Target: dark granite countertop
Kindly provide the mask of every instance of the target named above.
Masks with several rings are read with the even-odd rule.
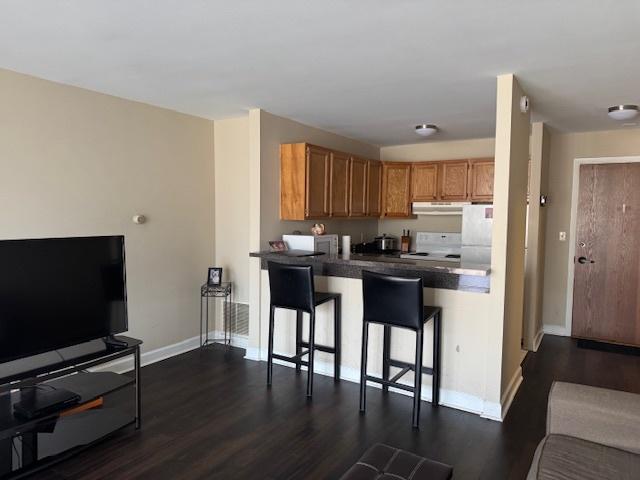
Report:
[[[316,261],[324,263],[345,264],[363,267],[380,267],[383,265],[397,269],[404,269],[413,271],[420,270],[458,275],[479,276],[488,276],[490,272],[490,265],[470,263],[464,261],[450,262],[400,258],[400,254],[371,254],[349,253],[351,254],[327,255],[322,255],[303,257],[293,257],[303,259]],[[259,252],[253,253],[249,256],[264,258],[271,260],[281,260],[284,258],[291,258],[275,252]]]
[[[456,262],[443,262],[400,258],[399,254],[393,255],[370,254],[326,255],[319,255],[299,257],[288,256],[275,252],[262,251],[250,253],[251,257],[261,258],[263,270],[268,260],[290,264],[309,264],[313,266],[315,275],[319,275],[352,278],[361,278],[363,270],[368,270],[402,276],[417,276],[422,277],[426,288],[438,288],[488,293],[490,282],[489,274],[490,270],[490,265],[474,264],[462,261]]]

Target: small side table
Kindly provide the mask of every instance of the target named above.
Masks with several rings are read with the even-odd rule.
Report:
[[[213,343],[222,342],[229,346],[231,342],[231,306],[232,282],[223,282],[219,285],[210,285],[205,283],[201,286],[200,311],[200,346],[204,347]],[[209,302],[210,298],[224,298],[223,311],[223,322],[224,338],[209,338]],[[215,317],[213,324],[215,328]]]

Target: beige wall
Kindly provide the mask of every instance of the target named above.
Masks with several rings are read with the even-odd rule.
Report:
[[[544,281],[544,262],[547,206],[540,206],[539,198],[542,194],[547,195],[548,191],[548,173],[550,138],[548,130],[542,122],[537,122],[532,125],[531,134],[530,176],[529,188],[530,192],[530,199],[528,213],[527,250],[525,276],[525,307],[523,327],[523,346],[528,350],[536,350],[542,335],[542,309]]]
[[[224,278],[233,280],[234,288],[233,301],[238,302],[249,303],[249,218],[250,214],[249,181],[249,118],[245,117],[215,121],[215,253],[215,265],[223,268]]]
[[[0,71],[0,239],[15,238],[124,234],[126,245],[130,335],[144,339],[145,352],[198,335],[198,289],[206,277],[206,268],[213,261],[213,123],[207,120],[6,71]],[[142,225],[133,224],[130,217],[137,213],[148,215],[149,222]]]
[[[492,237],[492,260],[491,293],[494,299],[497,316],[500,323],[492,333],[496,340],[501,337],[502,353],[500,363],[501,376],[499,389],[502,403],[514,388],[514,382],[522,381],[520,368],[524,294],[524,261],[527,179],[529,148],[530,120],[529,114],[521,114],[519,107],[520,99],[524,93],[513,75],[502,75],[498,77],[497,92],[495,167],[494,196],[494,217]],[[489,386],[496,379],[492,378],[487,380]]]
[[[625,156],[640,155],[640,129],[635,129],[565,134],[551,133],[551,143],[549,169],[549,200],[547,219],[543,319],[545,327],[553,332],[569,334],[564,329],[565,325],[567,288],[567,275],[569,244],[575,239],[567,238],[567,242],[560,242],[558,236],[560,231],[565,231],[569,235],[573,166],[574,159],[579,158]]]
[[[280,221],[279,216],[280,188],[280,144],[285,143],[307,142],[331,149],[335,149],[367,158],[378,159],[380,154],[378,147],[340,136],[262,111],[260,115],[260,160],[261,164],[260,207],[260,242],[262,248],[268,248],[268,241],[281,238],[281,234],[299,230],[306,234],[314,222]],[[323,220],[328,232],[353,236],[353,242],[359,241],[361,234],[367,239],[377,235],[377,219],[367,220]]]
[[[495,142],[494,138],[486,138],[457,141],[441,142],[428,141],[428,142],[406,145],[381,147],[381,159],[389,161],[421,161],[444,160],[467,158],[494,157]],[[462,216],[420,216],[414,219],[380,219],[378,229],[380,233],[387,233],[400,236],[403,229],[409,229],[414,240],[413,244],[415,245],[415,233],[421,231],[444,232],[461,232]]]

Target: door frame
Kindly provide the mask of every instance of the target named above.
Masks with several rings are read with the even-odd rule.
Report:
[[[640,163],[640,156],[621,156],[618,157],[575,158],[573,164],[573,173],[571,197],[570,222],[567,242],[569,242],[567,276],[565,329],[564,336],[571,336],[572,330],[573,298],[574,289],[575,267],[574,256],[575,258],[575,238],[577,227],[577,216],[579,189],[579,178],[580,166],[588,164],[605,164],[628,163]]]

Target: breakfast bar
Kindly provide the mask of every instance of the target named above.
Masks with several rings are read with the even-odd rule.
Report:
[[[488,418],[499,419],[499,405],[489,405],[483,400],[484,364],[477,359],[484,358],[489,317],[493,307],[490,292],[491,266],[465,261],[464,256],[456,261],[432,261],[402,258],[396,254],[356,253],[314,255],[264,251],[249,254],[261,262],[260,343],[260,359],[267,360],[268,324],[270,304],[270,289],[267,269],[268,261],[293,265],[312,265],[316,291],[340,293],[342,299],[341,350],[341,380],[359,382],[362,338],[363,299],[362,294],[362,272],[367,271],[414,278],[422,278],[424,287],[424,303],[442,308],[441,375],[440,404],[479,414]],[[295,355],[296,312],[276,309],[274,351],[282,354]],[[392,357],[408,363],[415,357],[415,333],[402,329],[394,329],[390,345]],[[369,334],[368,372],[374,375],[381,375],[383,360],[383,326],[372,325]],[[315,339],[319,344],[332,345],[334,337],[332,307],[328,305],[318,307]],[[317,352],[315,374],[334,375],[334,357],[324,352]],[[429,324],[424,331],[424,359],[432,359],[433,329]],[[422,400],[431,401],[431,377],[426,374],[423,378]],[[409,373],[401,379],[409,386],[414,382],[413,374]],[[308,332],[308,320],[305,314],[303,332]],[[424,366],[429,368],[429,362],[425,360]],[[392,388],[395,392],[406,393]]]
[[[354,253],[338,254],[327,254],[303,256],[292,256],[277,252],[257,252],[249,255],[261,258],[261,268],[265,269],[268,261],[290,264],[304,264],[313,266],[315,275],[350,278],[362,278],[362,271],[365,270],[399,276],[416,277],[422,277],[425,288],[437,288],[467,291],[481,293],[488,293],[490,288],[490,265],[468,262],[463,259],[455,262],[432,261],[401,258],[399,254]]]

